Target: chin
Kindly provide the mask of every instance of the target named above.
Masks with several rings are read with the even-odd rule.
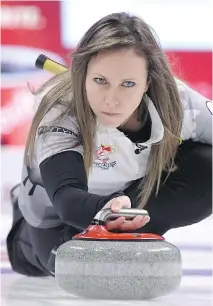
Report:
[[[122,121],[118,120],[120,121],[116,120],[107,120],[99,117],[98,120],[99,123],[104,126],[111,128],[115,128],[119,127],[122,123]]]

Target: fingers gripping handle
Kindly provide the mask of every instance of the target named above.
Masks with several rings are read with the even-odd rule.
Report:
[[[108,208],[107,209],[103,209],[97,213],[95,217],[94,218],[95,223],[97,222],[101,224],[102,224],[110,220],[114,220],[120,217],[124,217],[128,220],[132,220],[137,216],[148,216],[148,212],[146,210],[140,209],[121,209],[117,212],[112,212],[112,210]]]

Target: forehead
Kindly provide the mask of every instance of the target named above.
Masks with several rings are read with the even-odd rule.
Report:
[[[130,76],[138,78],[137,77],[141,78],[145,74],[146,70],[146,61],[144,57],[139,55],[132,49],[120,49],[122,50],[117,50],[103,51],[99,52],[95,57],[90,60],[88,67],[88,73],[101,74],[107,77],[117,76],[123,78]]]

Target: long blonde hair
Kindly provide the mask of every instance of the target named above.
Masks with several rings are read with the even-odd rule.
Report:
[[[35,139],[38,127],[45,114],[59,103],[63,103],[65,107],[64,114],[70,111],[75,115],[79,129],[79,133],[85,154],[84,159],[85,168],[88,174],[93,162],[94,143],[96,124],[96,118],[89,105],[87,98],[85,87],[85,80],[89,61],[99,52],[103,50],[111,50],[115,48],[132,48],[138,53],[146,59],[147,63],[149,87],[147,94],[154,104],[164,125],[165,133],[162,141],[152,146],[151,152],[147,168],[147,173],[139,189],[139,208],[143,208],[146,204],[150,197],[156,186],[156,196],[158,193],[163,171],[171,172],[176,170],[175,157],[179,143],[183,114],[178,90],[176,82],[168,64],[168,62],[151,27],[138,17],[123,12],[109,15],[101,19],[92,26],[85,34],[80,41],[72,56],[72,60],[71,69],[53,77],[44,84],[39,89],[35,94],[39,94],[51,87],[42,99],[32,122],[26,145],[25,156],[25,162],[30,162],[34,153],[34,147]]]

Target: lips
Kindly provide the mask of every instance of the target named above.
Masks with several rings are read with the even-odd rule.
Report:
[[[102,112],[104,115],[112,116],[116,116],[120,114],[118,113],[114,113]]]

